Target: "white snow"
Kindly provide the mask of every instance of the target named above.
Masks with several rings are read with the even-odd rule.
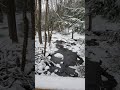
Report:
[[[63,64],[63,62],[60,62],[60,64]]]
[[[41,73],[41,75],[35,75],[35,87],[38,88],[45,89],[64,90],[85,90],[85,78],[81,77],[77,78],[73,77],[75,78],[69,77],[61,77],[55,74],[56,71],[57,73],[61,67],[61,63],[62,65],[63,63],[64,56],[60,53],[56,53],[56,51],[60,50],[56,47],[57,42],[55,41],[59,40],[57,41],[62,41],[61,46],[62,44],[63,48],[68,48],[66,49],[73,51],[71,52],[76,52],[78,56],[79,56],[85,60],[84,57],[85,59],[85,45],[84,43],[85,35],[81,35],[77,33],[74,33],[74,39],[71,39],[72,35],[70,34],[65,35],[62,33],[58,33],[60,32],[53,31],[51,43],[50,47],[48,42],[47,44],[46,53],[46,57],[45,57],[41,55],[43,50],[44,50],[44,36],[43,37],[43,44],[39,44],[38,33],[36,33],[35,40],[35,53],[37,57],[36,58],[35,65],[36,63],[35,69],[36,67],[35,71]],[[49,61],[51,58],[51,56],[47,56],[50,54],[54,54],[54,56],[61,59],[61,62],[59,64],[55,64],[54,62],[54,65],[58,68],[60,68],[53,71],[55,72],[50,73],[48,69],[51,67],[46,66],[44,62],[42,61]],[[47,69],[48,70],[46,75],[45,73],[44,75],[44,73]],[[45,32],[42,32],[42,36],[43,35],[45,35],[43,33]],[[71,30],[70,31],[71,33]],[[43,70],[44,69],[46,70]]]
[[[71,40],[72,34],[70,34],[64,35],[63,33],[59,33],[55,31],[53,31],[52,39],[50,47],[48,42],[47,44],[46,55],[46,56],[50,54],[52,54],[56,52],[57,50],[58,52],[58,48],[56,47],[56,43],[57,39],[59,41],[64,41],[64,43],[62,44],[64,48],[68,48],[66,49],[70,50],[74,52],[77,52],[78,55],[83,58],[84,61],[85,59],[84,60],[85,55],[84,57],[85,53],[85,46],[84,42],[85,38],[85,35],[81,35],[77,33],[74,33],[74,39],[79,40],[77,41],[76,41],[72,39]],[[44,49],[44,42],[43,44],[39,44],[38,32],[37,34],[36,32],[35,41],[35,48],[36,46],[35,51],[37,53],[41,53]],[[44,35],[44,31],[43,33],[42,31],[42,35]],[[71,45],[73,43],[76,45]],[[43,42],[44,40],[44,36],[43,37]],[[71,30],[68,31],[71,32]],[[61,54],[60,56],[62,56]]]
[[[83,78],[79,78],[65,77],[61,77],[57,76],[59,77],[47,76],[43,76],[35,75],[35,88],[47,89],[62,90],[85,90],[85,79]]]
[[[51,67],[47,66],[46,65],[45,70],[47,70]]]
[[[35,61],[36,59],[35,63],[37,68],[35,69],[38,73],[38,71],[43,74],[45,72],[41,70],[43,70],[44,68],[44,71],[46,66],[44,66],[44,61],[48,61],[47,62],[51,59],[51,56],[47,56],[50,54],[50,55],[54,54],[54,53],[56,54],[54,56],[61,59],[61,60],[60,64],[56,64],[55,63],[56,67],[61,68],[61,66],[59,65],[63,64],[63,62],[64,56],[60,53],[55,53],[55,52],[59,50],[60,49],[56,46],[57,42],[55,41],[61,41],[60,45],[64,46],[62,47],[65,48],[72,51],[72,52],[76,52],[78,56],[82,58],[84,60],[84,64],[82,65],[85,65],[85,45],[84,41],[85,39],[85,35],[81,35],[77,33],[74,33],[74,39],[72,39],[72,34],[70,33],[68,33],[68,29],[66,29],[67,34],[64,34],[64,32],[60,32],[62,33],[55,31],[53,31],[52,38],[50,46],[48,42],[47,44],[46,53],[46,57],[44,57],[42,53],[43,53],[44,49],[44,32],[42,32],[43,42],[43,44],[40,44],[39,42],[38,33],[36,33],[35,40],[35,56],[36,54]],[[69,31],[70,32],[72,32],[71,28]],[[44,60],[42,63],[41,60]]]
[[[56,53],[54,56],[61,59],[62,61],[64,58],[64,56],[60,53]]]
[[[54,72],[58,72],[58,68],[57,70],[56,68]]]
[[[56,64],[56,67],[61,68],[60,64]]]

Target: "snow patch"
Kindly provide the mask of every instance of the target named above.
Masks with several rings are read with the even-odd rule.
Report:
[[[78,78],[66,77],[62,77],[56,76],[58,77],[49,76],[45,76],[35,75],[35,88],[47,89],[52,90],[52,89],[57,90],[85,90],[85,79],[83,78]]]
[[[60,53],[56,53],[54,56],[63,60],[64,58],[64,56]]]
[[[60,64],[56,64],[56,67],[61,68]]]

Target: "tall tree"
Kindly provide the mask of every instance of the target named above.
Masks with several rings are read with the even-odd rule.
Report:
[[[29,0],[31,1],[30,4],[31,9],[30,7],[31,11],[31,21],[32,27],[32,31],[31,35],[33,40],[35,39],[35,1],[34,0]]]
[[[23,47],[22,54],[22,58],[21,71],[24,71],[26,63],[26,55],[28,42],[28,36],[29,28],[28,19],[26,13],[27,15],[27,0],[24,0],[23,14],[24,28],[24,36]]]
[[[0,22],[3,22],[3,17],[2,6],[0,4]]]
[[[89,12],[88,16],[89,20],[88,19],[89,23],[89,26],[88,31],[91,31],[92,29],[92,17],[91,8],[89,8]]]
[[[17,31],[16,27],[16,23],[15,10],[16,10],[15,7],[15,0],[7,0],[8,12],[7,17],[8,15],[8,23],[9,31],[9,35],[12,40],[13,44],[15,41],[17,43],[18,42]]]
[[[35,23],[36,31],[38,31],[39,41],[40,44],[42,44],[42,31],[41,26],[42,22],[41,24],[42,11],[42,8],[41,3],[42,5],[42,0],[35,0]]]
[[[44,57],[46,53],[47,40],[47,35],[46,31],[48,30],[48,0],[46,0],[46,9],[45,22],[45,32],[44,33],[45,39],[44,52]]]
[[[47,8],[47,25],[48,37],[48,43],[50,43],[50,31],[49,18],[49,3],[46,5],[48,5]]]
[[[38,25],[38,29],[39,37],[39,41],[42,45],[42,36],[41,23],[42,11],[42,5],[41,7],[42,2],[41,4],[42,0],[38,0],[39,8],[39,14]]]

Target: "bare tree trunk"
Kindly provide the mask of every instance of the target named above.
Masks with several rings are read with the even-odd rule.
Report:
[[[35,34],[36,36],[37,26],[37,22],[38,18],[37,15],[37,0],[35,0]]]
[[[46,53],[46,51],[47,40],[47,36],[46,32],[48,29],[48,15],[47,17],[48,13],[48,0],[46,0],[46,9],[45,22],[45,31],[44,36],[45,34],[45,39],[44,52],[44,57]]]
[[[8,22],[9,32],[10,40],[11,38],[13,43],[15,43],[13,42],[18,43],[18,39],[17,34],[16,24],[15,11],[15,0],[9,0],[7,1],[8,9]]]
[[[28,42],[28,36],[29,28],[27,16],[26,14],[27,10],[27,0],[24,0],[24,4],[23,13],[24,27],[24,38],[23,45],[22,56],[22,60],[21,71],[24,71],[26,63],[26,54]]]
[[[90,14],[89,17],[89,29],[87,30],[91,31],[92,29],[92,18]]]
[[[41,26],[41,19],[42,15],[41,6],[42,2],[41,4],[41,0],[38,0],[39,4],[39,16],[38,27],[39,39],[40,44],[42,44],[42,34],[41,31],[42,33]]]
[[[4,22],[3,21],[3,16],[2,7],[0,5],[0,23]]]
[[[49,41],[49,45],[50,47],[52,37],[53,27],[53,23],[52,21],[51,33],[50,34]]]
[[[92,29],[92,15],[90,11],[92,9],[89,9],[89,26],[88,30],[91,31]]]
[[[50,43],[50,32],[49,31],[50,27],[48,22],[50,21],[47,20],[47,24],[48,36],[48,43]],[[47,9],[48,9],[47,15],[48,17],[46,18],[49,19],[49,5],[48,3]]]
[[[48,43],[50,43],[50,30],[49,32],[50,28],[48,24]]]
[[[31,37],[34,41],[35,37],[35,1],[33,0],[31,0],[30,5],[31,3],[31,22],[32,26]]]

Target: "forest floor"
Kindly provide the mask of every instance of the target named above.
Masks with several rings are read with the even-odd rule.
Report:
[[[118,84],[115,89],[116,90],[120,90],[120,68],[119,70],[120,64],[120,49],[119,45],[120,47],[119,39],[120,41],[119,37],[120,33],[119,35],[120,32],[118,31],[112,31],[108,32],[104,31],[105,32],[95,31],[97,32],[93,31],[95,32],[85,32],[87,33],[86,38],[86,51],[94,54],[89,55],[91,54],[87,53],[86,54],[86,58],[88,55],[89,59],[90,57],[92,61],[99,62],[101,59],[102,63],[101,67],[105,69],[110,75],[114,76],[114,77],[116,80]],[[101,78],[104,80],[106,80],[106,78],[104,77]]]
[[[43,37],[43,44],[39,44],[38,32],[37,34],[36,32],[35,43],[35,81],[36,85],[35,86],[36,88],[49,89],[72,90],[84,90],[85,88],[85,67],[85,44],[84,39],[85,41],[85,35],[81,35],[77,33],[74,33],[74,39],[71,39],[72,35],[70,33],[66,33],[66,35],[64,31],[64,33],[53,31],[52,37],[51,44],[47,43],[46,56],[43,55],[44,47],[44,36]],[[80,84],[81,82],[81,87],[79,84],[78,86],[78,82]],[[42,34],[43,36],[44,34],[44,32],[43,31]],[[64,82],[65,85],[61,84]],[[71,84],[74,82],[75,85]],[[49,83],[52,82],[51,84]]]
[[[31,90],[34,88],[34,77],[35,79],[34,70],[34,40],[30,40],[32,39],[30,37],[28,40],[27,57],[26,58],[27,60],[25,68],[25,72],[21,72],[21,67],[22,55],[23,43],[23,39],[22,26],[22,14],[16,14],[17,20],[16,19],[17,25],[18,35],[19,43],[15,43],[13,44],[11,40],[9,38],[8,28],[7,17],[8,16],[4,15],[4,18],[2,23],[0,23],[0,90]]]
[[[6,39],[5,40],[0,42],[0,72],[1,70],[0,75],[0,90],[27,90],[27,88],[34,88],[34,48],[31,48],[33,44],[34,44],[32,40],[29,39],[29,43],[27,51],[28,52],[27,55],[27,60],[25,68],[25,72],[21,72],[21,68],[22,54],[21,55],[22,51],[22,43],[16,44],[12,44],[12,42],[10,40]],[[30,55],[33,54],[33,56]]]

